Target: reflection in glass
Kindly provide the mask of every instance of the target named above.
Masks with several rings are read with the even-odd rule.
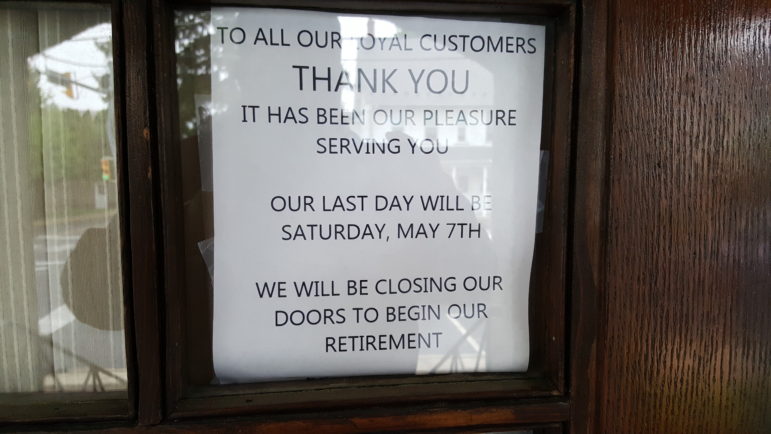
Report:
[[[71,5],[63,9],[0,4],[0,201],[0,389],[0,393],[126,390],[127,386],[117,186],[111,25],[109,7]]]
[[[344,161],[364,161],[374,155],[396,174],[429,170],[428,181],[418,189],[448,198],[460,195],[466,210],[461,219],[481,225],[481,240],[476,250],[467,251],[470,264],[480,264],[489,269],[512,269],[507,259],[515,241],[507,239],[516,206],[508,198],[510,187],[506,183],[510,174],[522,167],[510,161],[511,137],[490,126],[491,110],[511,105],[510,95],[501,91],[512,86],[511,76],[495,74],[496,65],[483,57],[466,56],[461,52],[445,51],[430,58],[436,66],[448,65],[473,72],[475,86],[463,97],[440,100],[355,91],[360,72],[373,70],[383,65],[383,51],[361,49],[360,45],[369,35],[401,41],[424,31],[424,21],[349,15],[337,15],[321,27],[339,33],[341,45],[337,50],[307,50],[307,65],[329,65],[333,71],[345,71],[352,85],[337,92],[320,92],[309,95],[308,105],[340,108],[349,113],[369,113],[379,108],[398,118],[406,109],[417,113],[436,109],[478,110],[483,121],[474,123],[438,123],[434,125],[418,122],[355,122],[346,129],[338,129],[335,134],[373,151],[353,156],[336,142],[336,152],[324,152],[330,167]],[[210,10],[182,10],[175,13],[177,77],[180,139],[180,167],[183,189],[186,290],[186,353],[188,382],[203,385],[215,380],[212,365],[212,293],[213,253],[216,242],[213,213],[211,114],[225,112],[229,108],[212,106],[212,83],[238,80],[236,70],[228,71],[224,62],[211,62],[222,48],[210,40],[215,25]],[[422,355],[416,362],[416,373],[489,371],[494,347],[493,333],[483,320],[448,318],[447,335],[455,338],[442,356]],[[405,148],[410,139],[445,152],[423,153],[412,159],[401,158],[399,150],[383,149],[392,137]],[[418,49],[395,56],[392,64],[406,68],[425,61]],[[473,198],[488,197],[499,196],[495,214],[486,205],[470,210],[468,204]],[[361,185],[362,174],[355,187],[364,191],[379,191],[377,186]],[[420,273],[424,267],[417,265],[404,273]],[[521,304],[518,316],[526,318],[526,304]],[[323,183],[329,181],[318,176],[308,183]],[[397,248],[392,248],[391,257],[404,256]],[[509,307],[496,305],[489,307],[500,312]],[[355,172],[356,164],[350,164],[345,172]],[[270,63],[268,58],[248,64]],[[426,257],[423,265],[439,259]]]

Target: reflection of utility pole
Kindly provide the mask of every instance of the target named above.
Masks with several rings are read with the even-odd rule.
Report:
[[[65,90],[65,94],[72,99],[75,99],[75,86],[73,86],[72,75],[70,72],[64,73],[64,75],[66,81]]]
[[[102,48],[106,51],[107,65],[107,73],[101,76],[99,80],[102,94],[107,107],[107,113],[105,125],[107,141],[110,151],[110,156],[116,159],[117,155],[116,153],[115,124],[114,95],[112,59],[111,52],[112,45],[110,44]]]

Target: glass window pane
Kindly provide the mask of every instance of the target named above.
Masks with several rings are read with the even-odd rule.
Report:
[[[426,18],[247,8],[215,8],[207,10],[180,10],[175,13],[180,167],[183,200],[186,381],[192,386],[332,376],[527,371],[530,358],[528,304],[537,214],[546,26],[485,17]],[[458,26],[473,36],[453,34]]]
[[[0,393],[37,392],[126,391],[127,385],[117,184],[111,16],[109,6],[79,5],[27,5],[19,3],[0,3],[0,265]]]
[[[213,258],[213,194],[211,156],[211,118],[208,110],[211,92],[210,49],[210,12],[206,10],[186,10],[175,12],[178,101],[180,125],[181,170],[184,203],[185,275],[185,325],[185,360],[189,361],[185,367],[188,381],[192,384],[203,385],[211,383],[214,378],[212,351],[212,290],[209,264]]]

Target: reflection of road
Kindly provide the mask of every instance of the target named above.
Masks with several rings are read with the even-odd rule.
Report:
[[[46,234],[44,225],[36,226],[37,233],[33,241],[36,283],[38,300],[39,324],[39,330],[42,335],[49,335],[58,330],[75,318],[64,303],[58,277],[62,272],[69,256],[85,230],[94,225],[93,221],[84,220],[79,222],[73,222],[67,225],[61,224],[55,226],[64,233],[56,234]],[[55,310],[58,315],[52,315]],[[57,321],[52,323],[55,316]]]
[[[124,335],[122,330],[116,331],[100,330],[83,323],[77,319],[68,306],[63,294],[60,281],[66,270],[68,259],[87,229],[106,226],[105,216],[94,217],[74,218],[67,224],[57,222],[50,225],[49,230],[56,233],[46,233],[45,225],[36,225],[36,235],[33,241],[38,308],[38,335],[49,338],[51,345],[43,349],[54,373],[65,377],[73,371],[84,371],[89,363],[108,370],[125,369]],[[93,255],[103,255],[104,252],[94,251]],[[83,359],[78,362],[75,355]],[[79,284],[89,284],[89,282],[79,282]]]

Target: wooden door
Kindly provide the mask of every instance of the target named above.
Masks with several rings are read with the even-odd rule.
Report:
[[[587,172],[604,175],[604,188],[599,192],[585,192],[577,185],[576,211],[574,336],[578,345],[573,348],[573,432],[673,432],[756,433],[771,431],[771,155],[771,4],[767,0],[658,2],[654,1],[613,0],[584,4],[580,109],[578,127],[578,180]],[[600,228],[601,247],[578,236],[584,228]],[[596,340],[582,341],[587,329],[596,330]]]

